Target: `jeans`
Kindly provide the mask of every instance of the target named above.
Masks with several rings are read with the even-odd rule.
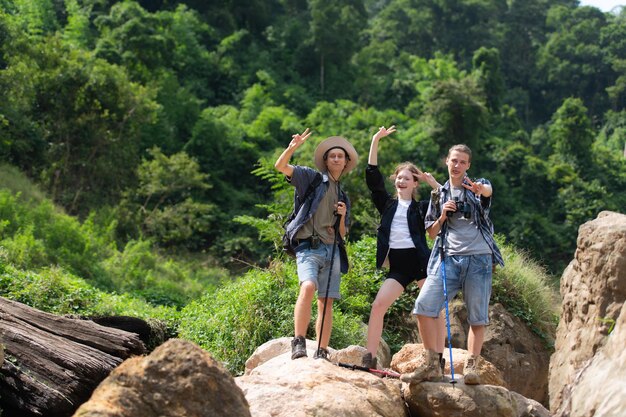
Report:
[[[306,281],[310,281],[315,283],[318,293],[318,298],[322,298],[326,297],[326,291],[328,284],[331,260],[331,256],[333,249],[333,244],[328,244],[320,243],[318,248],[312,250],[309,242],[302,242],[296,249],[296,254],[297,270],[300,284]],[[341,278],[340,267],[339,248],[335,247],[334,259],[330,276],[330,284],[328,288],[328,298],[340,299],[340,284]]]
[[[492,254],[483,255],[454,255],[446,256],[444,260],[445,265],[440,264],[437,274],[428,276],[415,302],[413,314],[431,317],[437,317],[444,306],[445,299],[443,290],[442,267],[445,267],[446,282],[448,297],[451,301],[458,292],[462,291],[465,304],[468,311],[468,321],[470,325],[485,325],[489,323],[488,310],[492,284]]]

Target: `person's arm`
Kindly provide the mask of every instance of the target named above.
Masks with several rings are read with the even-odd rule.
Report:
[[[393,125],[387,129],[383,126],[381,126],[376,134],[372,137],[372,141],[370,147],[368,162],[369,165],[378,165],[377,163],[378,143],[381,138],[387,136],[392,133],[396,131],[395,126]]]
[[[308,139],[312,132],[308,128],[301,134],[296,134],[292,135],[292,139],[288,146],[281,154],[277,160],[275,164],[275,168],[282,173],[288,177],[292,177],[294,166],[289,164],[290,160],[297,148],[298,148]]]
[[[437,207],[440,205],[440,201],[433,201],[434,196],[431,196],[431,200],[425,220],[426,231],[431,239],[434,239],[441,230],[446,220],[447,222],[447,213],[456,211],[456,204],[453,200],[449,200],[442,206],[440,212]],[[441,192],[432,191],[437,194],[437,198],[441,198]]]

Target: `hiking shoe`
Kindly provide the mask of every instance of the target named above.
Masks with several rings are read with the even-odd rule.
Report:
[[[317,349],[314,355],[314,359],[322,359],[329,360],[329,351],[325,348],[321,348]]]
[[[307,356],[306,345],[306,339],[302,336],[298,336],[291,340],[292,351],[291,358],[292,360]]]
[[[464,377],[464,383],[467,385],[476,385],[480,384],[480,377],[477,369],[478,363],[480,359],[480,355],[471,355],[466,358],[464,365],[463,375]]]
[[[445,358],[442,357],[440,360],[440,365],[442,373],[442,375],[445,375],[445,365],[446,361]]]
[[[443,375],[438,353],[431,350],[426,350],[424,354],[424,364],[417,368],[413,373],[403,374],[399,377],[403,382],[412,383],[417,383],[425,381],[438,382],[442,381]]]
[[[372,356],[373,355],[369,352],[368,352],[363,355],[362,360],[362,366],[369,369],[376,369],[377,367],[377,358]]]

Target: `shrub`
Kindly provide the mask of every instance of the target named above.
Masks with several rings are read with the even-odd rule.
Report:
[[[497,268],[493,278],[493,285],[491,303],[501,302],[505,309],[525,322],[531,330],[543,339],[548,347],[553,347],[558,321],[559,298],[558,289],[550,282],[554,282],[544,268],[530,258],[527,254],[504,243],[504,239],[498,236],[497,240],[505,262],[505,268]]]
[[[278,262],[268,269],[253,269],[236,281],[221,288],[217,291],[191,303],[182,310],[180,336],[196,343],[213,354],[215,358],[223,362],[233,374],[242,374],[245,362],[258,346],[272,339],[293,335],[293,311],[298,291],[298,281],[293,260],[285,263]],[[330,346],[343,347],[361,342],[363,337],[362,325],[359,317],[347,313],[335,308],[333,330]],[[315,339],[312,320],[307,337]],[[313,318],[317,313],[315,300],[313,306]]]
[[[149,321],[157,320],[165,323],[165,331],[168,337],[176,336],[179,320],[179,312],[174,308],[162,306],[155,307],[144,301],[126,294],[118,295],[107,293],[92,287],[88,282],[71,274],[59,267],[46,268],[36,272],[22,270],[6,263],[6,255],[0,255],[0,296],[20,302],[40,310],[59,315],[70,315],[84,317],[125,315],[139,318]]]

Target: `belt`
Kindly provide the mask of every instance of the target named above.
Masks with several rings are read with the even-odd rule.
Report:
[[[309,238],[300,239],[296,239],[296,242],[298,245],[302,243],[312,243],[312,237],[307,237]]]

